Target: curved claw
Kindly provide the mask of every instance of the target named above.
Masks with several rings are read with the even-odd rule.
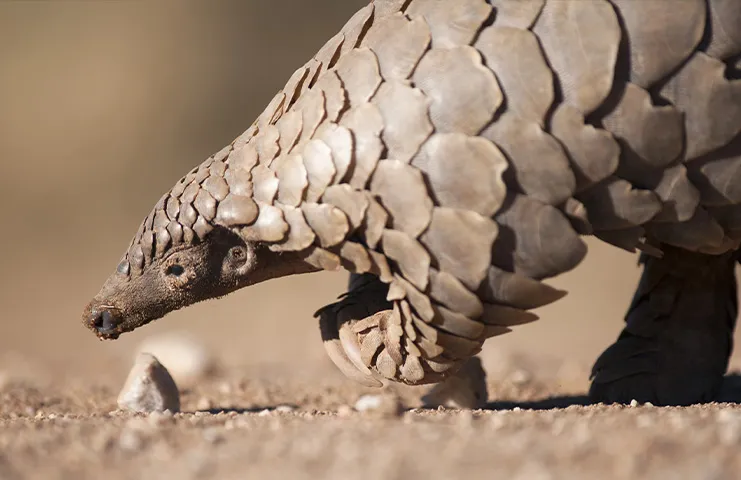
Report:
[[[331,305],[318,312],[321,333],[325,349],[329,357],[342,373],[349,378],[367,387],[382,387],[383,383],[372,375],[371,371],[363,364],[360,355],[360,349],[355,336],[348,328],[338,329],[336,313]]]

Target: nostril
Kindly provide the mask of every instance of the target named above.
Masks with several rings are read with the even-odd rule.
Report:
[[[96,329],[103,332],[114,330],[116,328],[117,324],[115,316],[108,310],[104,310],[95,314],[94,315],[93,323]]]

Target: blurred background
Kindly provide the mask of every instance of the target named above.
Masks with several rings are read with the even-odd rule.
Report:
[[[175,313],[114,342],[100,342],[81,325],[80,312],[115,266],[137,227],[157,199],[187,171],[244,131],[298,66],[306,62],[366,0],[301,0],[265,1],[222,0],[163,2],[99,1],[0,2],[0,199],[3,205],[0,274],[0,371],[30,370],[40,378],[55,379],[121,377],[129,369],[132,353],[151,336],[184,332],[225,364],[248,368],[284,368],[338,376],[324,354],[313,312],[344,291],[346,273],[322,273],[273,281]],[[514,352],[524,358],[549,358],[587,367],[617,335],[639,275],[636,256],[589,240],[590,256],[577,270],[550,282],[571,292],[565,299],[539,311],[540,321],[488,342],[483,355],[486,365],[494,369],[503,352]]]

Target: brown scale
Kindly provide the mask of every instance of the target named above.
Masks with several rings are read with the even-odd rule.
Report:
[[[475,48],[468,46],[461,46],[448,49],[434,49],[426,53],[418,65],[412,77],[416,86],[430,98],[430,116],[437,133],[460,133],[468,135],[476,135],[493,119],[503,100],[502,92],[493,73],[483,65],[481,56]]]
[[[532,31],[537,35],[550,65],[558,78],[564,103],[571,105],[586,116],[598,108],[611,91],[621,32],[613,6],[606,0],[594,0],[587,2],[579,0],[546,1]],[[589,43],[589,49],[584,48],[585,43]]]
[[[544,5],[545,0],[523,0],[519,1],[503,0],[488,0],[495,10],[495,21],[494,25],[498,27],[511,27],[525,30],[530,29],[538,17]]]
[[[678,159],[682,152],[684,132],[684,116],[673,106],[654,106],[648,92],[635,84],[627,83],[617,104],[602,120],[604,127],[614,135],[623,145],[623,156],[620,166],[629,170],[633,167],[640,172],[640,168],[664,169]],[[634,180],[628,177],[623,177],[629,180]]]
[[[494,247],[492,264],[511,272],[521,274],[534,279],[548,278],[573,269],[586,256],[586,246],[564,216],[555,208],[526,196],[514,194],[508,204],[495,218],[500,227],[499,233]]]
[[[223,178],[219,177],[209,177],[202,186],[205,190],[209,192],[213,197],[219,201],[223,200],[230,192],[237,195],[252,197],[254,193],[251,174],[247,169],[235,168],[231,164],[225,173]]]
[[[431,268],[430,271],[430,277],[429,296],[442,305],[447,307],[452,310],[460,313],[470,318],[478,318],[483,312],[483,306],[477,295],[468,290],[456,277],[446,272]]]
[[[278,121],[277,125],[279,132],[279,137],[278,144],[281,152],[290,152],[298,141],[300,135],[303,127],[303,119],[301,113],[294,110],[292,110],[287,113]]]
[[[284,105],[287,100],[285,93],[281,91],[276,94],[257,119],[258,136],[264,133],[268,126],[272,125],[279,119],[283,112]]]
[[[375,0],[373,3],[374,8],[374,12],[377,18],[396,13],[396,12],[403,11],[405,7],[406,7],[410,0]]]
[[[617,169],[620,157],[620,147],[611,134],[586,123],[583,114],[574,107],[563,103],[557,107],[551,119],[551,134],[561,142],[569,158],[576,182],[575,192],[580,192],[598,183],[611,176]]]
[[[431,218],[433,203],[429,197],[423,176],[418,169],[396,160],[380,160],[371,181],[370,190],[379,201],[389,215],[391,228],[404,232],[414,239],[418,236],[428,227]]]
[[[315,78],[319,77],[324,73],[335,65],[338,58],[339,58],[341,49],[345,41],[344,34],[340,31],[326,42],[319,50],[313,58],[319,63],[320,67],[315,74]]]
[[[213,224],[205,219],[203,216],[199,216],[193,226],[193,231],[199,240],[204,240],[207,236],[214,228]]]
[[[315,138],[321,140],[331,149],[333,165],[336,173],[333,178],[333,183],[339,183],[343,181],[350,167],[353,158],[354,140],[351,132],[346,128],[337,124],[328,122],[321,125],[317,130],[315,134]]]
[[[508,158],[511,168],[505,176],[511,175],[514,179],[515,188],[531,197],[548,204],[559,205],[575,193],[576,180],[569,166],[569,161],[563,148],[558,141],[539,127],[537,123],[526,121],[512,113],[507,111],[481,134],[496,144]]]
[[[311,246],[315,239],[316,235],[307,222],[302,210],[299,208],[286,205],[278,205],[289,228],[290,233],[281,243],[274,243],[269,245],[270,250],[275,251],[301,251]]]
[[[541,128],[545,127],[546,116],[554,100],[554,83],[553,74],[547,64],[535,35],[531,32],[516,28],[498,26],[498,19],[494,26],[483,31],[474,45],[482,55],[488,67],[494,72],[501,87],[507,98],[507,111],[525,121],[537,123]],[[510,47],[517,44],[517,50]]]
[[[394,278],[389,289],[389,293],[386,299],[393,300],[397,300],[406,299],[417,315],[426,322],[431,322],[435,315],[432,303],[428,297],[409,282],[401,275],[395,273]]]
[[[438,305],[433,305],[434,315],[430,323],[436,327],[450,334],[471,340],[476,340],[482,337],[485,330],[485,324],[470,319],[464,315],[446,308]]]
[[[693,52],[702,38],[706,22],[706,0],[683,0],[679,2],[621,0],[610,0],[618,7],[622,21],[628,34],[629,42],[630,81],[640,87],[648,89],[683,63]],[[657,28],[653,22],[647,22],[646,19],[659,19],[672,28]],[[671,48],[665,47],[671,44]]]
[[[342,57],[338,62],[336,66],[336,71],[342,81],[343,86],[347,90],[350,104],[351,107],[363,104],[371,98],[381,84],[382,80],[377,58],[373,51],[365,47],[359,49],[353,50]]]
[[[303,260],[309,264],[323,270],[330,271],[335,271],[339,269],[341,265],[341,260],[337,255],[317,246],[313,246],[305,250],[305,254]]]
[[[741,54],[741,30],[739,29],[738,20],[741,16],[741,3],[735,0],[711,0],[708,4],[712,24],[710,30],[710,42],[705,52],[709,55],[724,60],[735,56]]]
[[[283,204],[295,207],[299,206],[304,198],[305,191],[308,186],[307,174],[301,155],[295,153],[279,157],[274,161],[276,176],[278,179],[278,189],[277,200]]]
[[[340,184],[338,185],[333,185],[327,188],[322,197],[322,202],[330,204],[340,209],[346,216],[349,223],[350,233],[358,229],[362,223],[369,205],[369,201],[364,192],[355,190],[349,184]]]
[[[407,9],[406,14],[413,19],[420,17],[425,19],[429,25],[432,33],[433,43],[433,48],[448,48],[470,44],[492,13],[492,7],[484,0],[447,0],[443,2],[435,0],[413,0]]]
[[[338,75],[333,71],[327,73],[321,77],[313,88],[321,91],[325,97],[326,119],[332,122],[337,121],[341,113],[344,112],[348,105],[347,93],[344,89],[341,81]]]
[[[300,96],[303,91],[304,85],[311,80],[310,76],[311,72],[310,68],[306,64],[295,71],[290,77],[282,91],[286,99],[283,104],[282,109],[284,115],[288,112]]]
[[[230,156],[229,160],[230,168],[238,170],[242,170],[249,172],[256,166],[259,160],[259,156],[256,147],[256,142],[251,142],[239,148],[234,150]]]
[[[354,147],[352,166],[348,183],[356,189],[361,190],[366,189],[371,176],[376,167],[385,146],[381,140],[381,133],[384,129],[384,120],[380,111],[377,106],[366,102],[351,109],[343,115],[340,124],[352,133],[354,141]]]
[[[475,290],[485,277],[488,268],[491,263],[491,250],[498,233],[498,226],[494,221],[475,212],[441,207],[436,207],[432,213],[432,217],[429,227],[420,238],[420,242],[427,248],[436,266],[442,271],[453,275],[471,290]]]
[[[213,221],[216,215],[216,211],[217,201],[202,187],[196,196],[193,205],[199,214],[199,215],[209,222]]]
[[[326,116],[325,97],[323,91],[312,89],[303,94],[296,104],[295,109],[301,112],[302,116],[302,128],[297,147],[298,148],[313,138],[314,133]],[[260,156],[262,162],[262,154]]]
[[[424,53],[429,47],[431,40],[429,28],[423,18],[408,20],[406,16],[400,12],[388,16],[373,24],[363,42],[363,46],[371,49],[375,54],[378,60],[381,76],[387,81],[402,81],[408,79]]]
[[[332,158],[332,151],[328,145],[322,141],[317,139],[312,139],[306,145],[303,151],[302,157],[307,175],[308,187],[306,195],[306,201],[316,203],[321,197],[326,189],[331,183],[336,174],[336,170]]]
[[[228,227],[234,227],[250,225],[259,217],[258,204],[253,198],[230,193],[223,201],[219,202],[216,213],[216,222],[221,225]]]
[[[340,258],[342,263],[342,267],[351,272],[356,273],[362,273],[371,272],[377,274],[379,273],[369,253],[362,244],[350,241],[344,241],[339,247],[334,249]]]
[[[411,164],[423,171],[436,203],[442,206],[474,211],[484,216],[490,217],[499,210],[505,198],[507,190],[501,175],[507,168],[507,161],[497,147],[485,138],[471,137],[458,133],[452,134],[435,134],[425,144]],[[449,161],[453,157],[457,162]]]
[[[374,18],[375,5],[370,4],[361,9],[354,15],[350,19],[341,29],[344,40],[340,52],[343,55],[358,47],[363,37],[366,33],[370,23]]]
[[[385,229],[382,234],[381,245],[385,256],[394,261],[403,275],[408,280],[419,289],[425,291],[429,278],[430,256],[420,243],[408,235],[400,231]]]
[[[741,80],[729,81],[724,76],[726,64],[698,51],[687,62],[661,89],[660,94],[684,113],[686,137],[685,161],[690,161],[728,144],[741,130]]]
[[[693,215],[689,220],[679,223],[658,223],[647,226],[647,230],[653,237],[662,242],[693,251],[714,252],[724,245],[725,233],[716,220],[712,218],[704,208],[698,207]]]
[[[263,128],[255,138],[255,144],[260,163],[269,166],[273,160],[277,157],[280,152],[280,147],[278,142],[280,137],[280,131],[275,125],[271,124]]]
[[[578,200],[572,197],[566,200],[560,207],[561,210],[569,221],[576,232],[580,235],[591,235],[595,232],[592,226],[589,222],[588,213],[586,207]]]
[[[254,192],[253,197],[255,201],[268,204],[272,204],[277,194],[279,186],[279,181],[273,170],[272,170],[263,164],[260,164],[254,168],[251,172]]]
[[[278,207],[260,202],[256,202],[258,210],[257,217],[245,227],[239,227],[239,234],[248,241],[279,242],[285,239],[288,232],[289,227],[284,218],[283,211]]]
[[[661,211],[656,216],[652,218],[651,222],[683,222],[688,220],[692,217],[700,202],[700,193],[694,184],[690,181],[686,167],[682,163],[663,170],[661,177],[653,189],[664,205]]]
[[[720,206],[741,203],[741,191],[739,187],[741,180],[741,133],[730,143],[724,147],[712,153],[692,161],[687,164],[689,175],[693,183],[700,190],[701,203],[706,206]]]
[[[579,194],[577,198],[587,207],[590,223],[596,231],[603,230],[618,230],[642,225],[655,217],[662,209],[662,204],[657,195],[652,191],[634,188],[629,182],[618,178],[613,177],[605,183]]]
[[[429,115],[429,99],[418,89],[397,81],[391,81],[383,84],[373,99],[373,104],[377,106],[382,116],[383,126],[382,139],[388,151],[387,156],[392,159],[407,163],[412,159],[422,145],[434,131]]]
[[[383,230],[388,226],[389,216],[387,212],[381,204],[368,192],[366,192],[366,197],[368,201],[368,208],[362,226],[361,224],[360,232],[369,248],[375,249],[380,241],[382,236]]]
[[[346,216],[340,209],[328,204],[320,204],[304,202],[301,207],[308,223],[311,228],[316,234],[319,241],[319,245],[323,248],[331,247],[340,243],[345,239],[349,231],[349,224]]]

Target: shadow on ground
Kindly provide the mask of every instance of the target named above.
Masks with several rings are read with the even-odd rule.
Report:
[[[487,403],[486,410],[509,410],[518,407],[522,409],[537,410],[544,410],[566,408],[570,406],[586,406],[592,404],[587,395],[566,395],[562,396],[556,396],[530,401],[498,401]],[[733,373],[725,376],[721,390],[715,401],[721,403],[741,403],[741,373]]]

